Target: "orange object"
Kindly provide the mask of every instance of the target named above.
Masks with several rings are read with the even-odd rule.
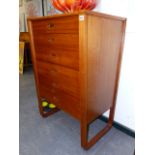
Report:
[[[96,6],[97,0],[51,0],[52,5],[57,9],[60,11],[65,12],[63,13],[77,12],[83,10],[91,10],[95,8]]]

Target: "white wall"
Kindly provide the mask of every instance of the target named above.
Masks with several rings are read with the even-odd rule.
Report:
[[[24,4],[25,6],[25,1],[23,0],[23,4],[20,8],[19,6],[19,13],[25,13],[25,9]]]
[[[135,130],[135,126],[134,107],[135,103],[134,98],[134,86],[135,88],[134,81],[134,75],[136,71],[134,66],[136,65],[135,51],[134,47],[135,41],[135,34],[134,13],[134,0],[99,0],[99,4],[98,5],[95,9],[94,11],[97,11],[114,15],[122,16],[127,18],[127,25],[125,43],[123,57],[121,70],[119,86],[117,100],[117,104],[115,116],[115,121],[133,130]],[[108,116],[108,112],[104,115]]]

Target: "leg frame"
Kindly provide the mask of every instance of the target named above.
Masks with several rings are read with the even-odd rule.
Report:
[[[103,137],[101,136],[104,136],[112,127],[114,116],[114,107],[110,109],[110,113],[107,125],[99,132],[91,139],[90,140],[89,142],[88,140],[89,124],[88,124],[84,121],[81,122],[81,146],[86,150],[87,150],[91,147],[101,138]]]

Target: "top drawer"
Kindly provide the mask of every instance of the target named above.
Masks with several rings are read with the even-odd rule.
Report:
[[[78,25],[78,16],[70,16],[68,17],[62,18],[58,17],[60,18],[54,18],[39,20],[34,20],[32,26],[33,24],[33,31],[36,36],[39,33],[78,33],[79,26]]]

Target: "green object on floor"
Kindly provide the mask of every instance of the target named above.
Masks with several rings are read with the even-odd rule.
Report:
[[[43,101],[42,103],[42,107],[44,107],[48,106],[48,102],[47,101]]]
[[[52,108],[56,108],[56,106],[54,104],[50,103],[49,106],[49,108],[54,109]]]

